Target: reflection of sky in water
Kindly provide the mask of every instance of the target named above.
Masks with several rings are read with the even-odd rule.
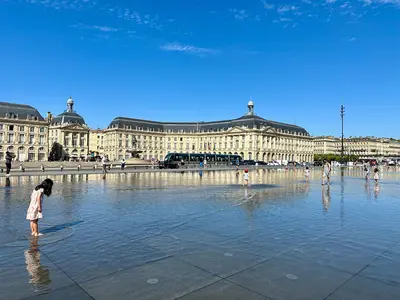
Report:
[[[305,182],[304,170],[250,170],[251,187],[242,187],[243,172],[205,170],[200,176],[199,172],[165,172],[122,174],[108,174],[104,180],[101,175],[73,175],[51,176],[55,183],[52,197],[44,199],[43,210],[44,219],[39,221],[39,226],[45,236],[38,240],[38,247],[60,266],[71,269],[71,276],[82,278],[115,272],[131,262],[132,253],[138,248],[130,248],[133,242],[153,243],[155,238],[164,239],[168,247],[164,249],[164,244],[155,244],[167,252],[177,243],[201,243],[205,245],[238,247],[243,251],[256,252],[265,249],[280,251],[296,248],[296,255],[325,252],[326,263],[332,263],[333,257],[339,250],[353,243],[362,246],[363,250],[375,251],[373,247],[391,244],[400,239],[398,223],[400,205],[399,186],[400,173],[382,172],[382,180],[377,186],[372,180],[365,181],[362,170],[333,171],[330,186],[321,186],[321,170],[311,171],[310,182]],[[51,288],[53,283],[49,269],[41,264],[44,255],[28,243],[29,224],[25,217],[32,188],[46,177],[10,177],[10,186],[6,186],[5,178],[0,179],[3,190],[0,194],[0,226],[5,229],[0,232],[0,247],[7,246],[21,247],[24,257],[31,284],[38,290]],[[221,255],[225,257],[235,256],[235,249],[225,248]],[[84,275],[80,271],[80,264],[88,264]],[[140,256],[144,257],[150,252],[147,248]],[[287,274],[288,278],[294,280],[296,275]],[[333,267],[347,268],[343,265]]]

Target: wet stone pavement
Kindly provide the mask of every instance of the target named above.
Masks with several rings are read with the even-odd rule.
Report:
[[[0,208],[0,299],[136,299],[244,299],[248,300],[269,299],[306,300],[314,299],[343,300],[357,299],[368,300],[400,300],[400,174],[394,170],[381,173],[382,181],[378,184],[362,179],[362,172],[355,170],[334,170],[330,186],[321,186],[320,171],[313,171],[310,183],[305,183],[303,170],[255,170],[250,172],[251,187],[242,187],[242,175],[232,171],[215,171],[175,173],[147,173],[96,175],[66,175],[53,177],[55,184],[52,197],[44,199],[43,212],[44,218],[38,223],[43,236],[37,239],[30,238],[29,223],[25,218],[32,188],[46,177],[33,176],[1,178]]]

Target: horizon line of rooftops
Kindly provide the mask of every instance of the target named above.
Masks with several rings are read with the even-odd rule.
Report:
[[[228,130],[234,127],[255,128],[259,129],[273,127],[277,132],[303,136],[310,136],[308,132],[303,128],[299,126],[275,121],[267,120],[254,114],[254,104],[251,99],[247,105],[248,109],[248,113],[238,118],[234,119],[215,121],[185,122],[164,122],[124,117],[117,117],[112,120],[105,130],[110,129],[118,129],[145,130],[145,126],[148,131],[171,133],[175,132],[179,133],[214,132],[219,132]],[[34,120],[47,121],[52,125],[72,124],[76,123],[88,127],[82,117],[73,109],[74,101],[70,96],[67,101],[67,110],[58,115],[54,116],[49,112],[46,119],[43,118],[37,109],[29,105],[4,102],[0,102],[0,116],[4,114],[7,119],[10,115],[14,119],[23,119],[30,115],[35,116]]]

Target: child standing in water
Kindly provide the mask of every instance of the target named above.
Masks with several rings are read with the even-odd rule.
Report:
[[[376,167],[374,170],[374,179],[377,184],[379,180],[379,169]]]
[[[368,180],[370,175],[370,170],[366,164],[364,167],[365,177],[365,179]]]
[[[308,167],[306,167],[305,172],[305,176],[307,183],[309,181],[310,173],[310,171]]]
[[[30,220],[31,236],[38,236],[43,235],[39,233],[38,224],[38,220],[43,217],[42,212],[43,194],[49,197],[52,191],[53,181],[50,179],[45,179],[42,183],[35,188],[32,193],[29,207],[27,211],[26,219]]]
[[[244,172],[243,179],[244,177],[243,186],[248,186],[249,184],[249,178],[248,169],[245,169]]]
[[[327,184],[331,183],[330,182],[330,177],[331,167],[330,163],[326,160],[325,159],[323,168],[322,185],[326,184],[325,183],[325,177],[327,180]]]

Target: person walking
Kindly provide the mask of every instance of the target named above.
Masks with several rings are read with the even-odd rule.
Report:
[[[126,165],[125,159],[122,159],[121,162],[121,170],[124,170],[125,169],[125,165]]]
[[[103,173],[107,173],[107,170],[106,169],[108,160],[107,156],[103,156],[102,161],[102,163]]]

